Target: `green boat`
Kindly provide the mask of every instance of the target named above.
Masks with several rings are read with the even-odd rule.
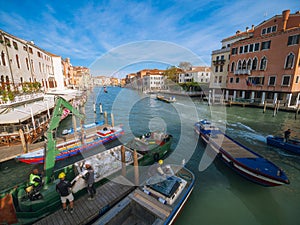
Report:
[[[53,170],[55,163],[55,155],[57,154],[56,143],[53,137],[52,133],[59,125],[59,118],[64,108],[68,109],[76,116],[83,120],[83,116],[66,101],[59,97],[56,101],[56,105],[54,109],[47,133],[47,142],[44,167],[45,174],[43,188],[38,192],[40,197],[34,200],[30,196],[27,187],[29,187],[28,183],[24,183],[18,186],[12,188],[1,193],[0,200],[1,207],[0,224],[30,224],[52,213],[61,207],[60,197],[56,191],[56,184],[60,181],[57,179],[59,172],[65,172],[67,180],[74,180],[80,172],[81,165],[86,161],[98,158],[108,163],[108,171],[97,171],[100,173],[95,173],[96,181],[98,186],[108,181],[107,177],[112,176],[122,169],[121,152],[122,146],[118,146],[68,166],[62,168],[56,171]],[[139,165],[149,165],[158,160],[164,157],[170,153],[170,147],[172,140],[172,136],[159,132],[151,132],[134,139],[125,146],[125,154],[130,158],[126,158],[126,165],[133,164],[132,154],[135,149],[138,154]],[[75,188],[72,189],[76,199],[85,192],[85,183],[79,179],[75,184]],[[104,168],[104,166],[98,165],[99,168]],[[102,158],[105,156],[111,158]]]

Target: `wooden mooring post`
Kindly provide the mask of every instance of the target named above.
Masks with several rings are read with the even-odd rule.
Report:
[[[125,147],[123,144],[121,147],[121,154],[122,168],[122,176],[126,177],[126,164],[125,151]]]
[[[295,121],[297,119],[297,115],[298,115],[300,109],[300,105],[299,103],[295,112]]]
[[[268,101],[264,101],[264,105],[263,112],[264,114],[266,112],[267,102]]]
[[[139,173],[138,158],[137,152],[135,149],[133,153],[134,165],[134,171],[135,185],[138,186],[139,186]]]

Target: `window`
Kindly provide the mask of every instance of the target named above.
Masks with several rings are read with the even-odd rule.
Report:
[[[286,57],[285,69],[289,69],[293,68],[294,60],[294,55],[295,54],[291,53]]]
[[[236,69],[241,70],[242,68],[242,62],[240,60],[238,63],[238,68]]]
[[[239,83],[239,77],[236,78],[236,83]]]
[[[5,66],[6,66],[5,55],[5,54],[2,50],[1,55],[2,65]]]
[[[217,83],[218,77],[219,76],[215,76],[214,79],[214,83]]]
[[[230,81],[230,83],[233,83],[233,78],[231,76]]]
[[[297,35],[289,36],[288,39],[288,47],[290,45],[294,45],[299,44],[299,39],[300,35],[299,34]]]
[[[29,47],[29,53],[33,54],[33,51],[31,47]]]
[[[6,45],[9,47],[11,47],[11,44],[9,39],[5,37],[4,37]]]
[[[262,29],[261,34],[263,35],[271,33],[276,32],[277,28],[275,24],[274,26],[272,26],[265,28]]]
[[[16,42],[14,41],[13,40],[13,45],[16,50],[18,50],[18,46]]]
[[[276,82],[276,76],[270,76],[269,79],[268,85],[271,86],[275,86]]]
[[[290,84],[290,77],[292,76],[288,75],[284,75],[282,79],[282,86],[289,86]]]
[[[255,43],[254,47],[254,51],[259,51],[259,46],[260,44],[259,43]]]
[[[222,83],[222,76],[219,76],[219,83]]]
[[[264,83],[264,77],[249,77],[248,80],[251,85],[263,85]]]
[[[270,49],[270,47],[271,41],[265,41],[267,42],[262,42],[261,49],[261,50]]]
[[[247,63],[247,68],[245,69],[250,70],[251,70],[251,62],[252,62],[250,58]]]
[[[25,51],[27,51],[27,48],[24,44],[23,49]]]
[[[249,47],[249,52],[253,52],[253,46],[254,48],[253,44],[250,44]]]
[[[240,46],[239,49],[239,54],[242,54],[243,52],[243,46]]]
[[[19,57],[17,53],[16,56],[17,67],[20,69],[20,66]]]
[[[272,27],[272,32],[276,32],[277,28],[277,26],[275,25],[273,26]]]
[[[235,63],[233,62],[232,62],[230,71],[233,72],[234,72]]]
[[[247,53],[248,51],[248,45],[245,45],[244,48],[244,53]]]
[[[263,28],[262,31],[262,35],[265,34],[266,34],[266,28]]]
[[[252,70],[256,70],[257,68],[258,61],[256,57],[255,59],[254,57],[252,65]]]
[[[299,78],[300,76],[297,76],[295,82],[295,83],[299,83]]]
[[[28,71],[29,69],[29,62],[27,57],[26,59],[26,64]]]
[[[246,62],[247,61],[243,60],[242,67],[243,70],[246,69]]]
[[[223,72],[223,65],[220,65],[220,72]]]
[[[233,55],[237,54],[238,50],[238,48],[232,48],[232,55]]]
[[[266,56],[265,58],[264,56],[261,60],[260,65],[260,70],[266,70],[267,62]]]

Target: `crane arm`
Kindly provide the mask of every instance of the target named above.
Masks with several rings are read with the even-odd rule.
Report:
[[[74,115],[83,121],[84,119],[84,115],[80,114],[80,112],[67,101],[63,98],[61,97],[57,97],[54,109],[52,113],[52,116],[48,125],[48,128],[46,136],[47,138],[47,142],[45,150],[44,170],[45,172],[45,184],[48,184],[53,173],[53,169],[55,164],[55,159],[58,152],[56,148],[56,141],[53,136],[53,132],[57,129],[60,123],[64,108],[66,108],[71,111]]]

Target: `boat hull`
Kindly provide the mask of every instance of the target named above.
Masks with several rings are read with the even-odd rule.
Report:
[[[268,135],[266,139],[267,140],[267,144],[270,145],[286,150],[291,153],[295,154],[300,155],[300,141],[292,140],[287,141],[289,142],[284,142],[284,138],[280,137],[275,137],[277,136]]]
[[[256,153],[239,143],[235,141],[229,137],[225,134],[218,130],[212,131],[223,135],[233,143],[250,152],[255,157],[251,158],[243,157],[239,158],[233,157],[231,154],[224,150],[221,144],[214,142],[214,138],[211,138],[211,134],[213,135],[210,130],[205,130],[200,128],[199,123],[196,123],[194,127],[195,131],[198,133],[202,140],[212,148],[212,150],[216,152],[218,158],[230,168],[236,172],[240,175],[248,180],[263,186],[269,187],[276,186],[284,184],[289,184],[289,180],[282,170],[272,163]],[[278,172],[271,174],[267,172],[272,171],[270,170]]]
[[[120,128],[120,129],[113,133],[108,135],[105,137],[98,137],[92,141],[84,144],[82,145],[81,143],[74,141],[75,144],[68,146],[66,150],[62,150],[56,157],[56,161],[63,160],[70,157],[80,154],[85,151],[90,150],[98,146],[103,145],[115,140],[124,134],[124,130]],[[16,160],[24,163],[31,164],[40,164],[44,163],[44,149],[37,150],[39,151],[24,154],[17,157],[16,156]]]

